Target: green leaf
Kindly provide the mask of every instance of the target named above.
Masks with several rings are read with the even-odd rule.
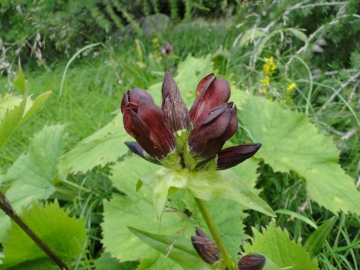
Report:
[[[57,201],[53,203],[46,203],[45,206],[34,204],[30,210],[24,212],[22,219],[40,238],[52,250],[67,264],[69,265],[71,261],[79,255],[86,240],[86,231],[83,219],[70,218],[69,215],[70,210],[65,211],[61,209]],[[0,264],[0,269],[4,269],[28,261],[36,260],[48,257],[35,243],[16,223],[12,221],[12,227],[10,231],[8,240],[3,244],[5,257],[1,266]]]
[[[225,198],[233,200],[249,209],[255,210],[270,216],[276,216],[272,209],[268,206],[266,202],[256,195],[238,175],[231,170],[220,171],[198,172],[200,173],[193,172],[189,173],[187,189],[193,196],[203,200],[210,200],[220,198]]]
[[[239,45],[240,48],[244,47],[244,45],[250,42],[253,42],[256,38],[261,37],[263,37],[267,35],[262,31],[261,31],[254,29],[248,29],[243,35],[240,40]]]
[[[179,264],[184,269],[215,269],[201,259],[193,247],[191,243],[190,239],[183,239],[174,236],[153,234],[140,230],[134,228],[129,226],[129,230],[140,239],[169,258],[173,260]]]
[[[118,114],[111,122],[90,136],[81,141],[77,146],[60,158],[59,171],[59,175],[67,175],[68,173],[85,172],[97,166],[103,166],[111,162],[115,162],[120,157],[126,154],[128,150],[124,143],[126,141],[133,141],[134,139],[127,134],[123,126],[122,114]]]
[[[40,95],[33,101],[29,98],[31,97],[28,98],[26,106],[24,115],[22,119],[22,122],[26,121],[26,120],[34,114],[49,97],[52,93],[51,90]]]
[[[295,112],[283,109],[278,104],[259,97],[249,97],[248,101],[243,105],[244,109],[240,114],[240,118],[249,133],[249,137],[255,141],[262,143],[262,147],[255,156],[261,158],[276,171],[284,172],[295,171],[306,180],[307,193],[310,198],[326,208],[336,214],[340,211],[349,212],[360,214],[360,209],[358,206],[360,199],[360,192],[357,190],[353,179],[345,173],[338,163],[339,150],[336,149],[333,143],[332,138],[319,134],[314,125],[310,123],[305,114]]]
[[[33,200],[47,199],[54,191],[53,181],[56,175],[56,170],[58,162],[57,159],[61,154],[61,145],[64,126],[62,125],[54,125],[56,126],[45,127],[31,140],[28,153],[19,157],[8,170],[4,178],[4,182],[11,186],[6,192],[6,195],[16,212],[21,215],[22,211],[22,207],[28,208]],[[1,213],[0,214],[0,240],[4,240],[6,234],[6,230],[10,224],[8,217]]]
[[[287,31],[290,32],[296,37],[305,42],[309,41],[308,40],[308,38],[304,32],[298,29],[294,28],[286,28],[284,29],[283,30],[283,31]]]
[[[312,221],[308,218],[296,212],[284,209],[280,209],[275,211],[276,213],[289,215],[298,219],[302,221],[316,229],[317,229],[318,226]]]
[[[153,197],[157,217],[159,220],[165,207],[165,204],[170,193],[185,188],[195,197],[208,201],[213,199],[224,198],[234,200],[249,209],[256,210],[271,216],[276,216],[272,209],[250,189],[246,182],[243,182],[241,177],[239,176],[231,170],[200,172],[190,172],[185,169],[181,171],[174,171],[167,169],[161,169],[154,174],[139,178],[146,184],[155,182]]]
[[[25,94],[27,90],[25,78],[21,68],[20,66],[18,69],[18,76],[13,82],[14,85],[19,92],[19,93],[23,95]]]
[[[304,248],[306,249],[310,256],[312,258],[318,254],[323,246],[323,245],[331,231],[336,221],[336,217],[333,217],[328,220],[327,220],[310,235],[306,242],[305,241]]]
[[[54,263],[51,259],[47,258],[40,258],[42,259],[31,260],[33,261],[28,261],[21,263],[9,268],[6,269],[8,270],[58,270],[59,268],[59,266]],[[1,270],[1,265],[0,268]]]
[[[25,109],[27,99],[19,97],[14,97],[7,95],[0,101],[0,114],[1,118],[0,129],[0,150],[9,139],[20,123]],[[19,102],[17,106],[13,107],[16,102]]]
[[[136,270],[153,270],[164,269],[179,270],[183,270],[183,268],[181,267],[172,260],[164,256],[164,255],[157,251],[153,249],[149,253],[147,257],[140,260],[140,264]]]
[[[132,156],[117,164],[112,167],[112,177],[113,185],[128,196],[113,194],[112,200],[104,202],[104,221],[101,225],[103,229],[103,243],[107,251],[113,256],[122,261],[134,261],[148,256],[151,248],[136,237],[127,229],[127,226],[136,226],[140,229],[155,233],[159,232],[181,236],[185,238],[190,237],[192,232],[192,221],[182,213],[165,212],[162,217],[161,227],[157,221],[152,198],[153,197],[151,188],[145,185],[136,193],[136,182],[139,178],[139,175],[148,174],[154,171],[159,167],[136,156]]]
[[[110,253],[106,252],[103,252],[98,260],[96,261],[95,266],[97,270],[131,270],[136,269],[136,268],[139,263],[139,262],[134,261],[133,263],[132,261],[126,262],[120,262],[115,258],[111,257]]]
[[[187,240],[194,234],[193,227],[198,226],[210,236],[205,223],[191,195],[183,189],[171,195],[168,201],[160,223],[157,221],[153,201],[153,190],[146,184],[136,193],[136,183],[141,175],[149,175],[161,168],[134,155],[113,166],[111,180],[116,188],[128,196],[114,194],[112,200],[104,203],[104,221],[102,225],[104,238],[103,243],[107,252],[121,261],[132,261],[141,259],[139,269],[175,269],[174,263],[161,254],[153,253],[152,249],[133,235],[125,226],[135,226],[139,229],[152,233],[159,233],[173,235]],[[242,239],[247,238],[244,233],[242,221],[247,215],[243,213],[244,207],[232,200],[213,200],[206,203],[225,245],[235,259]],[[255,173],[255,169],[249,171],[246,175],[252,179],[256,177],[249,172]],[[193,215],[188,216],[189,210]]]
[[[262,234],[253,228],[254,238],[252,245],[248,244],[244,245],[245,254],[256,253],[261,254],[266,257],[266,261],[267,261],[263,270],[270,269],[287,268],[295,270],[308,270],[317,269],[317,260],[309,260],[309,255],[301,245],[290,240],[288,233],[285,228],[284,232],[279,228],[275,228],[275,222],[273,219],[267,227],[262,229]]]
[[[30,116],[36,112],[39,108],[46,100],[51,93],[52,92],[47,92],[37,97],[35,101],[32,101],[30,97],[26,98],[26,96],[14,96],[7,94],[1,99],[0,104],[0,150],[9,139],[14,131],[18,128],[20,124],[27,120]]]

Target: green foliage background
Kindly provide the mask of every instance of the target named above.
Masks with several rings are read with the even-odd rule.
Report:
[[[279,214],[275,222],[261,214],[227,202],[208,202],[234,260],[238,253],[258,252],[265,255],[270,263],[266,269],[288,266],[278,262],[281,257],[292,258],[292,252],[299,248],[299,259],[307,261],[314,269],[358,269],[360,240],[359,225],[359,185],[360,157],[359,138],[360,18],[360,4],[358,0],[249,1],[139,0],[43,1],[12,0],[0,3],[0,73],[1,116],[0,137],[3,148],[0,153],[0,187],[20,214],[31,211],[33,203],[51,202],[57,199],[66,213],[84,220],[87,228],[86,244],[68,256],[73,269],[152,269],[177,269],[178,265],[140,241],[146,235],[140,231],[135,237],[126,226],[158,234],[150,192],[145,188],[141,196],[135,192],[135,183],[141,175],[128,168],[141,163],[128,152],[122,142],[132,140],[123,129],[119,106],[123,93],[136,86],[149,90],[159,104],[161,83],[165,66],[172,72],[189,107],[193,101],[195,84],[210,71],[230,81],[233,100],[237,106],[240,123],[239,131],[226,145],[260,141],[264,145],[255,157],[233,170]],[[184,225],[180,233],[166,227],[162,232],[189,239],[193,226],[203,223],[189,197],[179,195],[166,206],[176,210],[176,215],[165,222]],[[171,19],[163,30],[148,32],[142,25],[144,17],[165,14]],[[11,222],[0,212],[1,239],[6,257],[6,238],[14,232],[7,230]],[[146,207],[146,224],[153,224],[148,228],[136,225],[138,205]],[[19,62],[24,67],[27,83],[13,82]],[[264,71],[265,58],[271,57],[278,68],[268,76]],[[160,50],[166,41],[176,45],[172,55],[163,55]],[[263,241],[280,248],[273,254],[264,248]],[[23,267],[50,263],[44,257]],[[120,177],[131,172],[131,182]],[[100,43],[87,50],[82,48],[94,43]],[[291,91],[287,90],[292,83],[297,84]],[[22,97],[27,90],[30,97]],[[32,115],[46,101],[41,110]],[[152,239],[154,247],[158,239]]]

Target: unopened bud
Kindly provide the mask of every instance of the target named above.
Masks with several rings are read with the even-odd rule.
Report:
[[[210,264],[214,264],[218,261],[220,260],[221,256],[220,251],[219,251],[217,246],[205,233],[198,228],[195,229],[196,233],[196,236],[191,236],[192,243],[195,249],[201,258],[206,262]]]
[[[265,257],[259,254],[249,254],[244,256],[239,260],[238,265],[238,269],[241,270],[260,270],[264,267],[266,259]]]

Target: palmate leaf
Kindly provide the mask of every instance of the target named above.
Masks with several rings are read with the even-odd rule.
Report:
[[[309,255],[301,245],[290,240],[288,233],[285,228],[284,232],[279,228],[275,228],[275,222],[273,219],[267,227],[262,229],[262,234],[255,229],[253,229],[254,237],[253,243],[244,245],[244,253],[247,254],[255,253],[260,254],[266,257],[266,263],[263,269],[264,270],[290,269],[297,270],[317,270],[317,260],[310,260]]]
[[[28,153],[19,157],[9,169],[4,177],[4,184],[10,186],[6,192],[6,196],[17,213],[21,215],[23,207],[28,208],[33,200],[47,199],[54,191],[53,181],[56,175],[56,170],[58,162],[57,159],[61,154],[61,144],[64,125],[54,125],[42,129],[31,141]],[[6,238],[6,231],[10,225],[9,218],[0,210],[0,243]]]
[[[136,183],[140,176],[150,174],[156,171],[161,167],[144,160],[135,155],[116,164],[112,168],[112,180],[115,187],[125,193],[127,196],[114,194],[112,200],[104,203],[104,221],[102,225],[104,237],[103,242],[107,252],[121,261],[132,261],[140,259],[139,269],[179,269],[173,261],[154,251],[131,233],[126,226],[131,226],[141,230],[155,234],[160,234],[174,235],[179,238],[188,239],[194,234],[193,228],[198,225],[210,236],[205,224],[193,199],[187,191],[181,190],[173,194],[162,217],[161,222],[157,221],[153,201],[153,192],[149,185],[145,185],[136,193]],[[232,200],[213,200],[206,203],[225,245],[235,260],[241,243],[241,239],[247,238],[244,234],[242,220],[247,216],[243,213],[244,207]],[[255,179],[256,162],[250,168],[238,169],[237,173],[249,179]],[[189,211],[193,214],[190,218],[187,214]],[[165,265],[165,268],[160,268]]]
[[[81,141],[77,146],[60,158],[59,171],[61,175],[65,175],[69,173],[83,172],[84,173],[99,165],[103,166],[111,162],[115,162],[119,157],[125,155],[129,149],[125,146],[124,142],[134,140],[126,132],[123,126],[122,115],[120,112],[111,122],[90,136]]]
[[[69,265],[72,259],[79,255],[86,240],[86,232],[84,220],[69,217],[69,210],[65,211],[61,209],[57,201],[53,203],[46,203],[45,206],[34,204],[30,210],[24,212],[22,219],[40,238],[52,250],[67,264]],[[5,257],[1,266],[0,264],[0,269],[9,269],[9,267],[15,266],[14,269],[30,269],[28,264],[23,262],[32,261],[31,266],[39,270],[39,266],[51,268],[52,263],[50,263],[48,257],[36,244],[17,224],[12,221],[12,227],[9,233],[9,238],[3,245]]]
[[[261,150],[257,153],[257,157],[262,159],[276,171],[286,172],[295,171],[306,180],[307,193],[310,198],[326,208],[336,214],[340,211],[349,212],[360,214],[360,193],[356,188],[354,181],[350,176],[346,175],[338,163],[339,151],[335,147],[332,141],[331,137],[326,137],[318,133],[314,125],[310,123],[305,114],[290,111],[282,109],[278,104],[259,97],[249,97],[247,101],[243,106],[244,110],[240,112],[240,119],[249,132],[249,136],[254,140],[263,144]]]
[[[114,162],[121,156],[125,155],[128,149],[124,144],[124,142],[134,140],[126,132],[123,126],[122,115],[120,112],[111,122],[90,136],[81,141],[77,146],[60,158],[59,170],[61,174],[81,172],[85,173],[87,171],[99,165],[103,166],[110,162]]]

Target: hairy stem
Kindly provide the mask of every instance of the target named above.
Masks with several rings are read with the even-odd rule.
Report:
[[[233,261],[226,249],[222,241],[213,221],[207,208],[203,200],[194,197],[196,203],[210,231],[219,250],[222,256],[224,262],[227,268],[227,269],[231,270],[236,269],[234,266]]]
[[[0,190],[0,207],[14,222],[18,224],[23,231],[45,252],[62,270],[69,270],[69,269],[65,263],[45,244],[33,231],[29,228],[19,216],[17,216],[10,204],[3,193]]]

